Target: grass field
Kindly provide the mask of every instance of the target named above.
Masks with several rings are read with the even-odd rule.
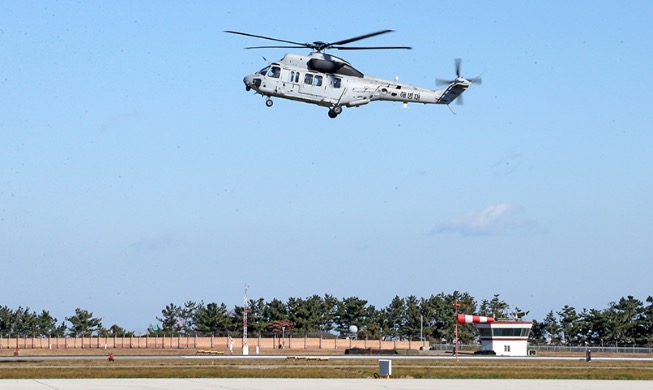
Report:
[[[310,357],[287,359],[258,359],[254,357],[243,359],[188,359],[171,356],[165,359],[157,359],[141,356],[122,359],[117,355],[115,361],[102,358],[93,360],[51,356],[47,359],[33,356],[31,360],[6,359],[0,362],[0,378],[9,379],[66,378],[233,378],[372,378],[378,371],[378,357],[368,359],[348,360],[339,359],[335,356],[321,361]],[[497,357],[482,360],[424,359],[393,359],[393,378],[464,379],[591,379],[614,380],[653,380],[653,362],[649,360],[607,361],[597,361],[587,362],[580,358],[576,360],[538,360],[532,359],[512,360]]]

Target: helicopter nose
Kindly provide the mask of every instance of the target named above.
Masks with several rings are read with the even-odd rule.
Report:
[[[251,74],[244,77],[243,81],[245,85],[245,89],[248,91],[252,88],[259,87],[261,84],[261,80],[260,78],[256,78],[254,74]]]
[[[248,87],[250,87],[254,86],[254,75],[250,74],[250,75],[245,76],[243,80],[244,84]]]

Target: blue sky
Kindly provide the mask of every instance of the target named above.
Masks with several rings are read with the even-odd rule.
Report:
[[[442,292],[467,291],[479,300],[497,295],[539,319],[567,304],[579,308],[601,308],[627,294],[643,300],[652,292],[653,256],[653,169],[652,28],[650,2],[544,2],[395,2],[374,7],[361,3],[251,2],[229,5],[214,1],[0,2],[0,255],[3,272],[0,305],[48,310],[61,321],[78,307],[90,310],[108,326],[115,324],[143,331],[169,302],[180,304],[187,300],[240,304],[246,283],[252,298],[283,299],[329,293],[338,297],[359,296],[382,308],[396,295],[425,297]],[[397,31],[365,41],[366,45],[412,45],[413,51],[335,52],[369,75],[435,88],[435,78],[453,78],[453,58],[463,57],[463,76],[483,75],[483,84],[466,91],[464,105],[432,106],[375,103],[345,111],[333,121],[322,107],[277,99],[269,109],[262,98],[244,90],[242,78],[284,55],[284,50],[242,50],[267,42],[223,33],[229,29],[297,41],[335,41],[384,29]]]

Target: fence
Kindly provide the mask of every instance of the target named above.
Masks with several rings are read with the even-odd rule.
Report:
[[[220,337],[178,336],[147,336],[127,336],[123,337],[113,336],[73,337],[25,337],[0,338],[0,349],[50,349],[54,350],[69,349],[206,349],[230,351],[242,351],[243,342],[241,338]],[[415,350],[428,347],[427,342],[414,341],[357,340],[342,338],[313,338],[275,337],[267,338],[257,337],[248,339],[248,346],[250,351],[255,348],[262,350],[289,349],[294,350],[308,349],[313,350],[344,350],[350,348]]]
[[[172,336],[127,336],[123,337],[111,336],[77,337],[0,337],[0,350],[31,349],[50,349],[54,350],[77,349],[206,349],[238,352],[242,350],[242,339],[226,337]],[[290,336],[285,338],[277,337],[253,337],[248,339],[248,345],[251,351],[256,348],[262,351],[285,349],[292,350],[344,350],[350,348],[411,350],[429,349],[429,344],[421,341],[407,341],[357,340],[344,338],[294,337]],[[588,349],[597,352],[624,354],[653,354],[653,348],[649,347],[625,346],[621,347],[595,346],[568,346],[530,345],[529,350],[556,352],[568,352],[583,353]],[[431,344],[430,349],[445,352],[450,352],[454,350],[453,344]],[[475,350],[481,347],[477,344],[460,344],[461,350]]]
[[[620,347],[596,346],[552,346],[548,345],[546,346],[534,345],[529,347],[529,349],[541,351],[556,352],[574,352],[583,353],[588,349],[594,352],[601,352],[617,354],[629,354],[633,353],[644,354],[653,354],[653,348],[649,347],[627,346]]]

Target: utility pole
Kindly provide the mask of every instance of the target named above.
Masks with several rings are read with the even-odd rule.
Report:
[[[423,329],[423,315],[420,315],[420,340],[422,343],[422,349],[424,346]]]
[[[460,303],[456,301],[456,302],[452,303],[455,310],[455,314],[454,318],[455,324],[455,346],[454,344],[456,361],[458,361],[458,323],[457,319],[458,315],[458,308],[460,307]]]

